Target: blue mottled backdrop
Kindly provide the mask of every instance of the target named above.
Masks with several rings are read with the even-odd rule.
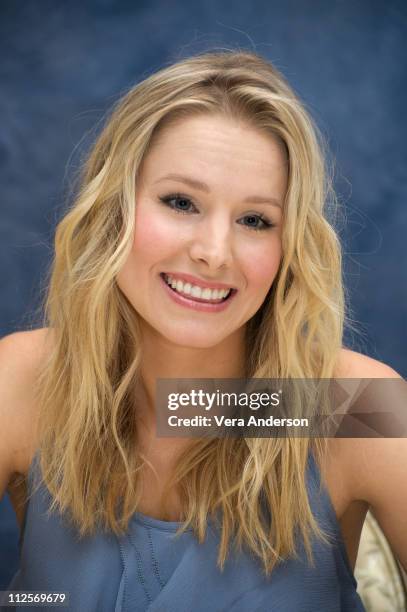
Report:
[[[127,88],[170,61],[203,50],[226,47],[250,48],[271,59],[300,95],[327,138],[336,163],[336,185],[347,223],[340,231],[344,246],[346,279],[358,333],[346,336],[353,347],[385,362],[407,377],[406,313],[407,291],[406,239],[407,229],[407,124],[405,118],[407,103],[407,3],[395,0],[380,1],[272,0],[243,1],[209,0],[190,2],[154,0],[114,1],[1,0],[0,9],[0,170],[1,174],[0,261],[1,271],[0,336],[31,326],[46,268],[52,254],[54,228],[66,203],[72,178],[107,109]],[[5,587],[18,565],[18,529],[7,495],[0,504],[0,589]]]

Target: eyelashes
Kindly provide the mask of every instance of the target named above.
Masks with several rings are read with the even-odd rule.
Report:
[[[165,196],[159,197],[159,200],[166,206],[177,213],[186,214],[192,214],[189,206],[195,207],[191,199],[190,198],[179,193],[171,194]],[[270,229],[276,226],[265,216],[254,213],[243,216],[243,219],[256,219],[261,222],[261,226],[251,225],[244,225],[249,229],[256,231],[262,231]],[[181,203],[185,206],[182,208],[177,208],[175,204],[171,203],[175,201]]]

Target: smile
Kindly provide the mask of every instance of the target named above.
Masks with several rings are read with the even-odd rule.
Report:
[[[231,293],[232,289],[215,289],[205,288],[174,278],[170,275],[164,274],[163,277],[167,284],[175,291],[190,298],[208,302],[213,302],[217,303],[227,298],[230,293]]]
[[[232,288],[228,289],[217,289],[213,290],[208,288],[203,288],[193,284],[176,279],[167,274],[161,273],[160,276],[164,286],[170,296],[177,304],[197,310],[208,312],[215,312],[223,310],[228,306],[234,296],[238,291]]]

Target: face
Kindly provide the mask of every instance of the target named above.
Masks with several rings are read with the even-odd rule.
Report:
[[[276,140],[251,128],[222,117],[203,116],[183,119],[160,133],[144,161],[137,186],[135,230],[132,250],[117,278],[118,285],[141,318],[142,329],[153,337],[157,334],[177,346],[204,348],[213,347],[234,334],[242,334],[245,325],[260,308],[277,274],[281,259],[282,206],[287,187],[287,170],[284,154]],[[223,294],[199,292],[195,287],[219,284],[233,289],[225,301],[219,302]],[[172,277],[178,293],[168,286],[162,277],[164,273]]]

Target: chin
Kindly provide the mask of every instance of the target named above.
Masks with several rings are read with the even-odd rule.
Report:
[[[195,349],[209,349],[215,347],[224,340],[224,336],[217,334],[210,335],[206,334],[188,333],[185,331],[180,334],[168,333],[170,334],[163,334],[167,341],[179,347]]]
[[[181,320],[177,322],[159,319],[154,319],[150,316],[148,319],[141,317],[147,336],[158,337],[175,346],[194,349],[209,349],[215,347],[237,332],[239,328],[227,330],[215,322],[212,325],[207,322],[189,321]]]
[[[200,329],[195,325],[188,326],[181,322],[180,326],[171,325],[169,328],[168,325],[153,325],[149,324],[150,332],[152,331],[154,335],[159,336],[167,342],[175,346],[194,349],[207,349],[218,346],[230,333],[221,332],[218,326],[214,326],[212,330],[206,325]]]

